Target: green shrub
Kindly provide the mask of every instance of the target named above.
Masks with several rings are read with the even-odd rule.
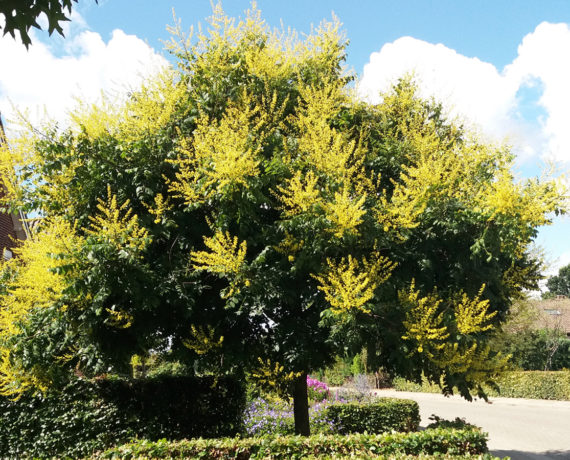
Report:
[[[121,410],[131,415],[136,424],[136,431],[138,435],[154,440],[164,437],[174,439],[197,437],[215,437],[232,436],[242,431],[242,419],[245,406],[245,391],[243,384],[232,378],[163,376],[151,379],[137,380],[101,381],[99,393],[106,401],[111,401]]]
[[[320,372],[315,373],[316,377],[325,382],[330,386],[342,386],[352,375],[351,369],[351,365],[352,359],[349,363],[347,360],[337,356],[333,365],[330,366]]]
[[[45,457],[68,457],[76,458],[127,440],[134,436],[144,437],[155,440],[162,438],[178,439],[191,436],[223,436],[234,435],[241,430],[241,420],[245,403],[244,390],[240,383],[228,378],[219,378],[216,383],[212,378],[200,379],[187,377],[165,378],[135,381],[105,380],[94,382],[76,379],[60,391],[51,391],[43,396],[24,395],[17,402],[0,397],[0,458]]]
[[[333,434],[360,433],[381,433],[389,431],[411,431],[417,429],[419,422],[419,409],[416,401],[386,398],[376,398],[372,400],[353,402],[347,402],[343,399],[335,401],[323,401],[312,404],[309,409],[311,433]],[[289,404],[281,401],[268,401],[262,398],[257,398],[248,405],[244,419],[245,433],[249,436],[278,435],[294,435],[294,428],[293,407]]]
[[[489,396],[495,396],[534,399],[563,400],[570,400],[570,370],[562,371],[513,371],[504,373],[496,382],[499,388],[499,392],[492,388],[484,388]],[[434,384],[431,384],[424,379],[422,384],[407,381],[398,377],[393,380],[393,385],[396,390],[401,391],[408,391],[434,393],[441,393],[440,387]]]
[[[175,458],[223,459],[238,458],[243,460],[268,458],[279,459],[304,458],[366,458],[385,455],[393,459],[396,455],[443,454],[462,456],[487,453],[487,435],[477,430],[452,430],[439,428],[410,433],[331,435],[332,436],[319,435],[306,437],[294,436],[281,436],[239,439],[199,439],[170,442],[163,440],[155,442],[141,440],[110,449],[91,458],[104,459],[160,458],[162,459]]]
[[[456,417],[454,420],[447,420],[439,417],[439,416],[433,414],[428,418],[434,421],[428,425],[427,428],[437,428],[460,429],[481,429],[474,425],[469,423],[463,418]]]
[[[536,399],[559,400],[566,400],[570,401],[570,369],[563,371],[516,371],[505,373],[497,382],[500,389],[500,393],[488,391],[494,396]]]
[[[379,398],[371,402],[335,404],[331,405],[326,408],[328,416],[339,433],[381,433],[389,431],[410,431],[417,430],[420,420],[418,403],[414,401],[394,398]]]
[[[441,393],[442,389],[438,385],[428,382],[427,379],[423,378],[421,383],[409,381],[401,377],[395,377],[392,381],[393,388],[399,391],[421,392],[426,393]]]
[[[503,353],[512,355],[511,361],[513,365],[522,370],[561,370],[565,368],[570,368],[570,338],[566,337],[563,332],[554,330],[545,329],[541,330],[533,330],[521,331],[516,333],[506,334],[498,344],[502,349]]]

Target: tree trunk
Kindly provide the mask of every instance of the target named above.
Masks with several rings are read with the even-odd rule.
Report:
[[[307,375],[304,371],[301,376],[295,379],[293,392],[294,412],[295,434],[305,436],[310,436],[310,430],[308,404],[307,381]]]

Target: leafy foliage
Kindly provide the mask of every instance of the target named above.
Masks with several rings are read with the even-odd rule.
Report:
[[[552,295],[562,295],[570,297],[570,264],[559,269],[558,274],[548,278],[546,285],[548,289],[548,293]]]
[[[417,431],[420,422],[419,407],[417,402],[410,400],[387,398],[378,398],[366,403],[354,403],[334,404],[327,407],[328,416],[332,421],[339,433],[380,433],[392,431]]]
[[[219,375],[256,368],[260,362],[273,364],[305,385],[303,374],[331,363],[336,354],[357,354],[365,347],[371,369],[381,367],[418,380],[422,371],[449,392],[456,388],[467,398],[503,368],[506,360],[486,346],[496,326],[504,319],[513,298],[537,284],[539,261],[527,252],[539,226],[548,224],[551,214],[563,211],[563,186],[555,180],[516,182],[510,172],[514,155],[505,147],[487,144],[443,116],[440,104],[420,99],[410,78],[401,79],[376,107],[355,99],[342,67],[347,43],[336,20],[324,22],[302,41],[294,32],[271,31],[253,7],[242,20],[230,19],[216,5],[209,28],[190,38],[175,28],[170,50],[178,60],[178,69],[163,71],[124,101],[105,100],[100,106],[79,105],[66,130],[49,124],[40,131],[30,130],[10,148],[0,147],[0,170],[13,172],[0,177],[7,191],[3,205],[43,216],[33,239],[37,252],[2,266],[1,306],[11,306],[30,278],[55,278],[49,296],[31,292],[17,309],[6,307],[0,328],[0,348],[4,350],[0,382],[10,394],[61,384],[76,371],[92,377],[110,371],[129,374],[132,356],[154,352],[188,364],[195,372]],[[48,236],[64,224],[67,244],[53,248]],[[51,262],[34,264],[35,257]]]
[[[566,370],[559,371],[513,371],[505,372],[496,382],[497,386],[486,388],[487,395],[506,397],[535,399],[558,400],[570,400],[570,371]],[[438,385],[431,383],[424,379],[421,384],[407,381],[397,376],[393,381],[394,388],[401,391],[409,391],[435,393],[441,392],[441,388]]]
[[[71,0],[4,0],[0,6],[0,13],[5,17],[4,34],[8,33],[15,38],[15,31],[19,32],[23,44],[28,48],[31,43],[31,39],[29,35],[29,30],[33,27],[41,29],[40,25],[36,21],[41,14],[46,14],[48,21],[48,31],[50,35],[55,31],[63,36],[63,30],[60,23],[69,20],[65,10],[71,14],[73,4]],[[72,0],[76,3],[78,0]]]
[[[504,350],[512,356],[511,361],[514,366],[522,370],[550,370],[555,371],[563,369],[570,369],[570,338],[560,331],[547,329],[541,330],[529,330],[519,332],[516,336],[512,335],[505,337],[502,343]]]
[[[242,431],[242,418],[245,402],[243,386],[234,380],[220,378],[215,382],[211,379],[199,379],[184,377],[174,378],[170,377],[128,382],[117,380],[90,382],[81,379],[70,383],[60,391],[48,391],[45,396],[24,395],[17,402],[4,397],[0,399],[0,455],[4,458],[80,458],[137,436],[152,440],[164,438],[177,439],[194,436],[213,437],[234,435]]]
[[[452,430],[439,428],[410,433],[396,433],[380,435],[366,434],[338,435],[334,436],[316,435],[309,437],[285,436],[236,439],[200,440],[187,440],[175,442],[162,441],[152,442],[141,440],[113,448],[93,457],[98,459],[125,458],[185,458],[228,459],[232,458],[259,459],[270,457],[276,459],[303,458],[368,458],[385,455],[391,458],[399,458],[411,455],[449,454],[467,458],[471,455],[485,454],[487,450],[487,435],[477,430]]]
[[[428,418],[434,421],[428,425],[427,428],[441,428],[464,429],[481,429],[474,425],[467,422],[464,418],[456,417],[455,419],[451,420],[442,419],[442,418],[434,414],[433,414]]]

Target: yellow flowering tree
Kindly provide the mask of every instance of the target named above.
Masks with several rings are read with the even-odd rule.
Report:
[[[338,352],[367,348],[370,365],[382,365],[411,379],[424,375],[468,397],[504,366],[504,360],[485,345],[518,294],[537,283],[539,262],[527,252],[539,226],[547,224],[553,212],[563,211],[563,188],[554,180],[515,182],[510,170],[514,158],[507,147],[486,144],[444,117],[440,105],[419,98],[412,80],[403,78],[375,107],[357,100],[349,87],[352,78],[342,69],[346,44],[337,20],[323,23],[302,41],[294,32],[270,30],[254,7],[240,20],[229,18],[216,6],[208,28],[189,38],[176,27],[169,49],[179,61],[178,69],[161,73],[124,101],[105,100],[98,106],[79,105],[65,131],[48,125],[40,136],[34,129],[0,153],[5,205],[39,213],[47,222],[38,235],[49,235],[51,223],[65,225],[72,243],[55,251],[46,245],[34,256],[23,249],[16,269],[5,267],[2,290],[0,386],[10,393],[53,385],[66,371],[91,375],[109,371],[130,374],[132,357],[161,352],[166,359],[183,359],[197,372],[241,372],[248,369],[269,384],[293,395],[297,433],[309,433],[306,388],[306,373],[330,363]],[[46,283],[46,296],[27,296],[29,280],[36,277]]]

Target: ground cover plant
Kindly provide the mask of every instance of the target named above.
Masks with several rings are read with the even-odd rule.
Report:
[[[343,69],[347,42],[336,19],[322,24],[303,40],[292,32],[270,30],[253,6],[240,21],[228,17],[216,5],[209,26],[190,38],[175,27],[170,49],[178,63],[119,100],[108,97],[99,105],[79,104],[65,128],[53,123],[40,127],[24,127],[22,137],[0,147],[2,207],[39,216],[34,235],[14,251],[16,257],[0,264],[0,393],[13,397],[63,386],[78,374],[92,379],[107,373],[129,375],[134,355],[146,359],[152,352],[183,364],[197,374],[219,376],[249,372],[261,383],[292,397],[296,433],[310,434],[307,373],[331,363],[340,353],[356,354],[366,347],[369,367],[413,378],[423,373],[469,398],[506,366],[506,358],[487,345],[513,301],[525,289],[537,288],[540,261],[529,251],[538,227],[549,223],[553,213],[564,211],[562,184],[548,178],[517,182],[511,173],[514,154],[505,146],[488,144],[458,123],[447,119],[440,103],[421,99],[411,78],[402,78],[377,106],[357,100],[350,84],[354,77]]]

